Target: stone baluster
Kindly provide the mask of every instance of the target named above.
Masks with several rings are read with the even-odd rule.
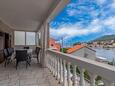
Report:
[[[55,65],[55,57],[54,55],[53,62],[53,68],[54,74],[53,72],[54,78],[56,74]]]
[[[65,72],[66,74],[66,69],[65,64],[66,66],[66,63],[63,59],[63,86],[66,86],[66,75]]]
[[[55,78],[57,75],[57,57],[55,55]]]
[[[49,59],[49,68],[52,73],[52,68],[51,57]]]
[[[55,57],[53,57],[53,74],[55,77]]]
[[[51,69],[53,76],[54,74],[54,68],[53,59],[55,58],[51,57]]]
[[[59,58],[57,58],[57,75],[56,79],[59,80]]]
[[[70,63],[68,61],[67,66],[67,80],[68,86],[71,86],[71,78],[70,73],[71,75],[70,68]]]
[[[85,82],[84,75],[84,69],[82,68],[80,68],[80,86],[85,86]]]
[[[92,74],[94,73],[89,73],[90,77],[90,82],[91,86],[95,86],[95,80],[97,76],[98,75]]]
[[[63,72],[62,67],[62,59],[60,57],[60,64],[59,62],[60,68],[60,81],[58,82],[62,83],[63,82],[63,78],[61,77],[63,77],[62,70]]]
[[[49,69],[50,71],[50,58],[49,54],[47,54],[47,58],[48,58],[47,62],[47,66]]]
[[[77,86],[77,78],[76,69],[76,65],[72,65],[73,67],[73,86]]]

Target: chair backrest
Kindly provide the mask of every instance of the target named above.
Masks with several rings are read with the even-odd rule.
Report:
[[[14,50],[14,48],[10,48],[6,49],[8,50],[9,57],[10,56],[13,54]]]
[[[25,46],[24,49],[29,49],[29,46]]]
[[[7,58],[8,56],[8,50],[6,49],[3,50],[4,54],[4,57]]]
[[[16,60],[21,61],[23,61],[27,60],[27,50],[16,50]]]

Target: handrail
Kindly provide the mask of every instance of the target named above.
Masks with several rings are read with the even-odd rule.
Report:
[[[92,73],[100,76],[109,81],[114,82],[115,82],[115,67],[110,65],[106,64],[91,60],[86,58],[73,56],[74,55],[67,54],[60,52],[49,49],[48,48],[47,53],[53,54],[51,55],[59,56],[57,57],[67,61],[68,62],[69,62],[82,68],[84,68],[88,70],[88,71]]]

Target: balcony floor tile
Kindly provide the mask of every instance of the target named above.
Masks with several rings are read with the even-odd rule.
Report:
[[[16,71],[15,65],[15,61],[14,61],[8,65],[7,66],[5,69],[4,64],[0,64],[0,86],[62,86],[60,85],[59,85],[57,81],[56,81],[54,77],[52,77],[52,75],[47,68],[41,68],[37,62],[36,59],[33,58],[31,64],[31,66],[26,69],[25,64],[26,63],[20,63],[18,68]]]

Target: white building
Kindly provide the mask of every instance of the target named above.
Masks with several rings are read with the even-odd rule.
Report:
[[[67,52],[69,54],[70,54],[74,55],[78,57],[82,57],[94,60],[96,59],[96,51],[91,48],[88,47],[83,45],[77,45],[73,46],[73,47],[68,49]]]

